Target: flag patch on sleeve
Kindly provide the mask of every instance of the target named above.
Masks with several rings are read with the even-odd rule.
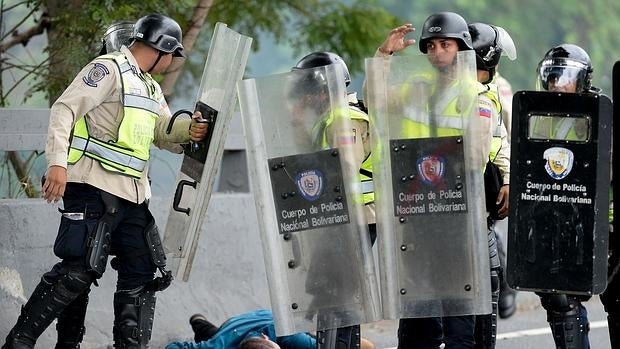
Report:
[[[480,116],[490,118],[491,116],[491,110],[487,108],[483,107],[480,107],[479,110],[479,114]]]
[[[482,117],[490,118],[492,116],[492,112],[493,104],[489,101],[485,99],[480,99],[479,102],[479,115]]]
[[[352,128],[351,132],[346,132],[337,136],[337,143],[340,145],[354,144],[356,141],[356,130]]]

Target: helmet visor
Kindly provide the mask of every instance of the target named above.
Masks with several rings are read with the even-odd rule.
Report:
[[[583,63],[570,60],[562,60],[554,59],[543,61],[541,64],[538,73],[539,77],[538,81],[539,89],[555,92],[578,93],[584,88],[583,83],[585,76],[587,73],[587,68]]]
[[[106,32],[103,38],[103,41],[106,46],[107,52],[119,51],[122,45],[128,45],[132,36],[134,27],[133,23],[124,23],[122,24],[114,25],[109,28]]]
[[[502,55],[507,56],[511,60],[516,60],[517,56],[516,48],[513,40],[507,32],[506,30],[501,27],[496,26],[495,28],[497,31],[498,36],[497,41],[498,46],[502,49]]]

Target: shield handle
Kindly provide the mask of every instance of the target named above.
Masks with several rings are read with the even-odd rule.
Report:
[[[183,190],[184,185],[188,185],[196,189],[197,183],[196,181],[180,180],[176,188],[173,203],[173,209],[176,211],[180,212],[185,213],[189,216],[190,210],[190,208],[183,208],[179,207],[179,204],[182,196]]]

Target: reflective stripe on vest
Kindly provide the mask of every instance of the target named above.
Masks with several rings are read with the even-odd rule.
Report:
[[[575,139],[576,138],[574,130],[574,124],[575,124],[574,120],[566,119],[561,119],[560,122],[559,126],[556,127],[555,139],[569,139],[568,137],[570,132],[572,131],[572,135]]]
[[[481,93],[488,97],[495,106],[496,110],[498,110],[498,122],[493,132],[489,154],[489,159],[493,162],[502,146],[502,129],[503,121],[501,115],[501,104],[499,100],[499,93],[496,86],[491,84],[486,85],[487,90]]]
[[[469,110],[469,106],[463,106],[460,96],[463,89],[458,83],[448,88],[444,89],[439,97],[433,105],[433,110],[429,110],[428,104],[415,110],[405,110],[405,114],[402,120],[402,128],[401,130],[403,138],[422,138],[440,136],[451,136],[462,135],[467,121],[462,118],[469,115],[462,116],[463,112]],[[405,99],[409,90],[407,84],[401,92]],[[475,88],[473,84],[471,88]]]
[[[360,167],[360,170],[358,176],[361,183],[361,188],[363,195],[363,200],[364,204],[369,204],[374,202],[374,185],[372,177],[372,153],[364,159]],[[369,118],[367,114],[362,111],[358,108],[350,105],[348,111],[350,119],[355,120],[362,120],[369,123]]]
[[[419,117],[416,121],[412,117],[407,116],[402,119],[402,130],[404,138],[422,138],[434,136],[449,136],[462,135],[465,122],[458,111],[457,102],[458,104],[458,98],[454,98],[450,103],[445,106],[445,109],[441,111],[441,115],[435,115],[435,127],[431,127],[431,121],[430,116],[426,113],[426,121],[422,121]],[[435,135],[430,134],[433,130],[437,131]]]
[[[358,175],[363,195],[363,201],[365,205],[374,202],[374,184],[372,180],[372,153],[362,162]],[[334,119],[334,113],[342,111],[340,109],[330,113],[326,119],[321,122],[322,131],[321,140],[321,146],[324,148],[330,147],[327,141],[327,136],[325,132]],[[369,123],[369,119],[368,115],[355,106],[349,106],[347,111],[348,117],[352,120],[361,120]]]
[[[102,143],[98,140],[94,138],[86,139],[74,136],[71,144],[71,148],[89,153],[102,159],[106,159],[114,163],[119,165],[119,168],[126,167],[139,172],[142,172],[146,166],[147,161],[135,157],[128,154],[121,153],[122,150],[114,151],[108,148],[108,145]]]
[[[368,180],[366,181],[362,181],[361,184],[361,189],[364,194],[368,194],[372,193],[374,197],[374,184],[373,180]]]
[[[153,140],[156,121],[159,115],[160,105],[152,96],[135,94],[135,91],[142,91],[146,86],[146,91],[152,91],[147,82],[148,76],[143,78],[139,77],[136,71],[132,68],[124,54],[119,52],[110,55],[106,55],[101,57],[115,62],[121,74],[123,90],[122,100],[123,104],[123,118],[119,126],[116,141],[104,141],[90,136],[87,122],[84,116],[79,119],[74,126],[72,138],[68,156],[68,164],[74,164],[84,156],[97,160],[104,169],[140,179],[145,169],[150,155],[150,146]]]

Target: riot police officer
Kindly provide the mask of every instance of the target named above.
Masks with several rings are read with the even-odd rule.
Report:
[[[362,100],[358,100],[356,92],[347,92],[347,100],[349,107],[348,111],[353,133],[353,143],[356,150],[354,161],[359,164],[359,176],[363,194],[363,199],[365,210],[365,214],[369,227],[371,243],[374,243],[376,236],[376,226],[374,198],[374,192],[372,178],[372,166],[370,132],[369,119],[367,114],[367,110]],[[336,64],[340,65],[343,73],[346,86],[349,86],[351,80],[348,68],[345,62],[339,55],[329,52],[314,52],[307,55],[300,60],[293,69],[294,70],[314,68],[332,64]]]
[[[372,165],[369,120],[366,109],[362,101],[358,100],[356,92],[347,92],[348,110],[344,111],[349,116],[351,128],[349,138],[353,148],[354,162],[359,168],[358,175],[362,190],[365,215],[369,228],[371,244],[376,240],[376,225],[374,205],[374,192],[372,178]],[[313,52],[301,58],[292,70],[310,69],[335,64],[340,66],[346,86],[351,82],[350,74],[345,62],[339,55],[331,52]],[[346,348],[359,347],[360,329],[359,324],[337,330],[338,341],[338,348]],[[320,130],[316,131],[317,145],[321,148],[329,148],[331,136],[329,130],[329,116],[321,124]]]
[[[498,88],[502,110],[502,122],[505,127],[507,132],[508,141],[510,144],[512,115],[512,107],[513,91],[510,82],[496,71],[495,82]],[[500,290],[498,304],[498,316],[505,319],[511,317],[517,311],[517,291],[509,287],[504,273],[502,273],[500,279]],[[503,220],[495,223],[493,227],[496,233],[498,252],[501,267],[505,272],[506,268],[506,244],[507,220]]]
[[[441,12],[429,16],[424,23],[419,43],[419,48],[422,53],[427,54],[429,62],[439,73],[439,83],[449,87],[451,82],[441,78],[449,76],[455,61],[458,51],[473,50],[472,40],[466,21],[458,14],[450,12]],[[404,318],[400,320],[398,332],[399,348],[438,348],[443,343],[450,348],[474,348],[474,328],[475,324],[473,315],[457,316],[432,317],[420,318]],[[476,135],[481,141],[479,145],[482,154],[488,154],[491,141],[492,120],[497,120],[499,108],[494,107],[495,103],[484,93],[488,88],[471,84],[472,88],[477,88],[479,108],[482,116],[478,121],[482,123],[487,122],[479,128],[483,134]],[[387,56],[413,45],[415,41],[410,39],[405,39],[406,35],[414,30],[410,23],[392,30],[376,52],[376,56]],[[454,100],[447,103],[446,114],[455,113],[458,109],[458,101]],[[402,127],[413,132],[423,131],[418,123],[410,123]],[[482,172],[484,167],[483,156],[479,164],[474,165]],[[481,228],[486,225],[482,220],[479,224]],[[442,136],[440,128],[436,136]],[[408,132],[403,132],[406,138]]]
[[[589,55],[581,47],[571,44],[564,44],[553,47],[548,51],[540,62],[537,69],[537,86],[540,90],[554,92],[588,94],[600,94],[600,89],[593,87],[591,82],[593,69]],[[591,297],[556,293],[548,293],[538,292],[542,305],[547,313],[547,320],[550,325],[554,339],[557,348],[589,348],[589,342],[588,338],[589,326],[587,311],[582,302]],[[544,133],[544,136],[559,139],[571,139],[578,136],[581,131],[579,125],[571,120],[563,120],[557,124],[533,126],[538,128],[537,133]],[[613,302],[604,302],[607,311],[615,315]],[[610,300],[614,297],[607,298],[602,295],[601,300]],[[610,333],[613,331],[610,323]]]
[[[150,74],[163,72],[172,61],[173,56],[183,56],[181,27],[171,18],[158,14],[151,14],[138,19],[132,34],[130,47],[97,58],[87,65],[52,106],[46,151],[48,169],[42,189],[47,202],[63,201],[59,230],[54,246],[54,253],[62,260],[44,274],[7,337],[3,349],[33,348],[37,339],[55,318],[59,319],[57,348],[78,348],[84,332],[83,323],[91,284],[101,277],[107,265],[108,254],[116,255],[111,266],[118,271],[117,289],[114,296],[114,348],[145,348],[150,338],[155,306],[155,292],[164,289],[171,281],[169,274],[153,279],[157,268],[165,274],[165,259],[154,220],[147,206],[150,190],[147,176],[150,143],[178,152],[182,143],[204,139],[207,126],[188,120],[175,123],[171,134],[165,133],[171,116],[160,87]]]
[[[494,348],[497,328],[497,320],[501,270],[497,240],[494,224],[496,220],[504,219],[508,212],[508,202],[510,167],[510,145],[508,141],[507,132],[501,116],[501,106],[498,88],[495,84],[496,68],[502,55],[506,55],[511,59],[516,59],[516,52],[513,41],[503,28],[483,23],[473,23],[468,26],[472,39],[473,48],[476,53],[476,63],[479,81],[485,88],[482,93],[488,96],[496,110],[497,120],[493,135],[487,168],[485,172],[485,186],[488,217],[488,236],[490,263],[491,268],[492,314],[476,316],[476,348]],[[491,171],[490,167],[496,167],[499,171]]]

